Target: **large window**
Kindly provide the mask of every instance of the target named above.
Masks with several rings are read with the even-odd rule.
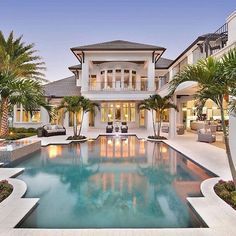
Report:
[[[116,70],[115,79],[116,83],[115,84],[116,86],[114,87],[119,88],[121,88],[121,70],[119,69]]]
[[[136,71],[132,71],[132,88],[135,89],[136,87]]]
[[[126,90],[129,86],[129,70],[124,70],[124,87]]]
[[[32,112],[32,117],[30,113],[31,112],[25,111],[25,110],[21,104],[17,104],[16,107],[15,122],[23,122],[25,123],[34,122],[36,123],[41,121],[41,116],[40,107],[36,109]]]
[[[101,122],[114,121],[120,121],[135,122],[135,116],[136,112],[135,103],[125,103],[119,102],[121,103],[102,103],[101,106]]]
[[[101,89],[104,89],[105,85],[105,71],[101,71]]]
[[[74,126],[74,119],[75,117],[73,113],[71,112],[69,112],[69,126],[72,127]],[[77,112],[76,116],[77,124],[78,125],[80,125],[81,121],[81,112]]]
[[[107,88],[110,89],[113,87],[113,71],[112,70],[108,70],[107,73]]]
[[[95,90],[97,85],[96,75],[90,75],[89,82],[89,87],[91,90]]]

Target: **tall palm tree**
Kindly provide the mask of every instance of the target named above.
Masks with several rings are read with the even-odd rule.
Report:
[[[151,95],[148,99],[146,99],[139,104],[139,109],[141,110],[143,109],[148,110],[151,112],[152,116],[152,120],[153,126],[154,136],[160,137],[160,134],[161,126],[164,116],[165,111],[168,109],[174,109],[178,111],[178,110],[177,106],[173,103],[171,101],[171,96],[168,95],[168,96],[161,97],[160,95],[156,94],[155,95]],[[157,114],[157,118],[158,128],[157,133],[156,130],[154,114],[154,110]]]
[[[223,104],[226,96],[233,95],[236,87],[236,49],[223,56],[221,60],[210,57],[206,59],[200,60],[197,64],[188,66],[181,72],[174,77],[170,84],[171,93],[173,93],[178,86],[182,83],[188,81],[193,81],[198,83],[198,90],[196,93],[197,104],[202,107],[208,99],[212,100],[216,104],[220,110],[224,138],[226,150],[232,176],[236,186],[236,172],[231,153],[228,136],[228,132],[225,120],[224,108]]]
[[[34,44],[25,44],[22,40],[22,36],[15,39],[12,31],[6,40],[1,30],[0,33],[0,94],[1,100],[0,115],[1,113],[0,122],[0,136],[4,136],[8,134],[8,117],[9,107],[12,102],[20,102],[25,100],[27,94],[34,94],[35,102],[37,96],[42,97],[42,91],[40,82],[44,81],[43,80],[43,74],[41,70],[45,69],[42,62],[40,57],[35,55]],[[25,105],[26,103],[22,104]]]
[[[80,136],[81,132],[82,124],[83,124],[84,114],[88,112],[93,112],[95,111],[95,107],[97,107],[99,108],[98,104],[92,102],[88,99],[82,96],[67,96],[65,97],[64,97],[58,109],[60,109],[64,108],[65,110],[65,112],[70,112],[73,114],[74,118],[74,123],[73,127],[74,133],[74,137]],[[77,130],[78,125],[77,122],[77,116],[80,112],[81,114],[81,124],[78,133]]]

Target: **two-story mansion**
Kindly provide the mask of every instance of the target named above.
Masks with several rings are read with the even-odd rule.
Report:
[[[77,96],[81,95],[94,101],[100,105],[100,110],[94,114],[90,113],[85,117],[83,126],[86,130],[90,127],[101,128],[105,128],[108,121],[127,121],[130,128],[136,128],[140,127],[151,128],[153,122],[147,122],[151,118],[149,113],[145,111],[138,112],[138,105],[140,101],[147,98],[156,92],[161,85],[159,85],[160,78],[167,73],[167,69],[172,61],[161,57],[166,48],[156,46],[119,40],[107,42],[71,48],[71,50],[79,61],[78,65],[69,67],[69,70],[75,75],[44,85],[45,95],[52,105],[58,106],[61,100],[65,96]],[[14,127],[39,127],[50,122],[47,112],[42,108],[34,112],[33,118],[19,105],[15,107]],[[66,127],[73,126],[73,118],[72,114],[64,114],[61,110],[53,122],[62,124]],[[80,119],[80,115],[78,115],[78,120]]]

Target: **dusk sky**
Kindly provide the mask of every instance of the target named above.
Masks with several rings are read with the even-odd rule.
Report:
[[[192,0],[141,0],[105,0],[87,0],[81,1],[63,0],[0,0],[0,28],[7,36],[12,29],[19,36],[23,34],[25,42],[30,43],[34,42],[47,67],[46,78],[51,81],[60,79],[72,75],[67,66],[78,64],[77,60],[70,50],[71,47],[88,44],[119,39],[162,46],[167,49],[163,57],[174,59],[192,42],[200,35],[217,30],[220,26],[224,24],[227,16],[236,9],[236,0],[200,0],[196,1]]]

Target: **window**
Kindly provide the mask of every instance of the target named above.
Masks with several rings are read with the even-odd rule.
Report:
[[[121,71],[119,68],[117,71],[116,69],[115,82],[115,87],[117,88],[121,88]]]
[[[69,112],[69,126],[72,127],[74,126],[74,114],[71,112]],[[81,121],[81,112],[77,112],[76,116],[77,124],[78,125],[80,125]]]
[[[132,88],[135,89],[136,87],[136,71],[132,71]]]
[[[135,103],[102,103],[101,106],[101,122],[114,121],[120,121],[135,122],[135,116],[136,112]]]
[[[128,88],[129,86],[129,70],[124,70],[124,88]]]
[[[113,87],[112,85],[113,85],[112,81],[113,83],[113,71],[112,70],[108,70],[107,73],[107,88],[109,89]]]
[[[104,89],[105,85],[105,71],[101,71],[101,89]]]
[[[96,88],[97,81],[96,80],[96,75],[90,75],[89,82],[89,87],[91,90],[95,90]]]

